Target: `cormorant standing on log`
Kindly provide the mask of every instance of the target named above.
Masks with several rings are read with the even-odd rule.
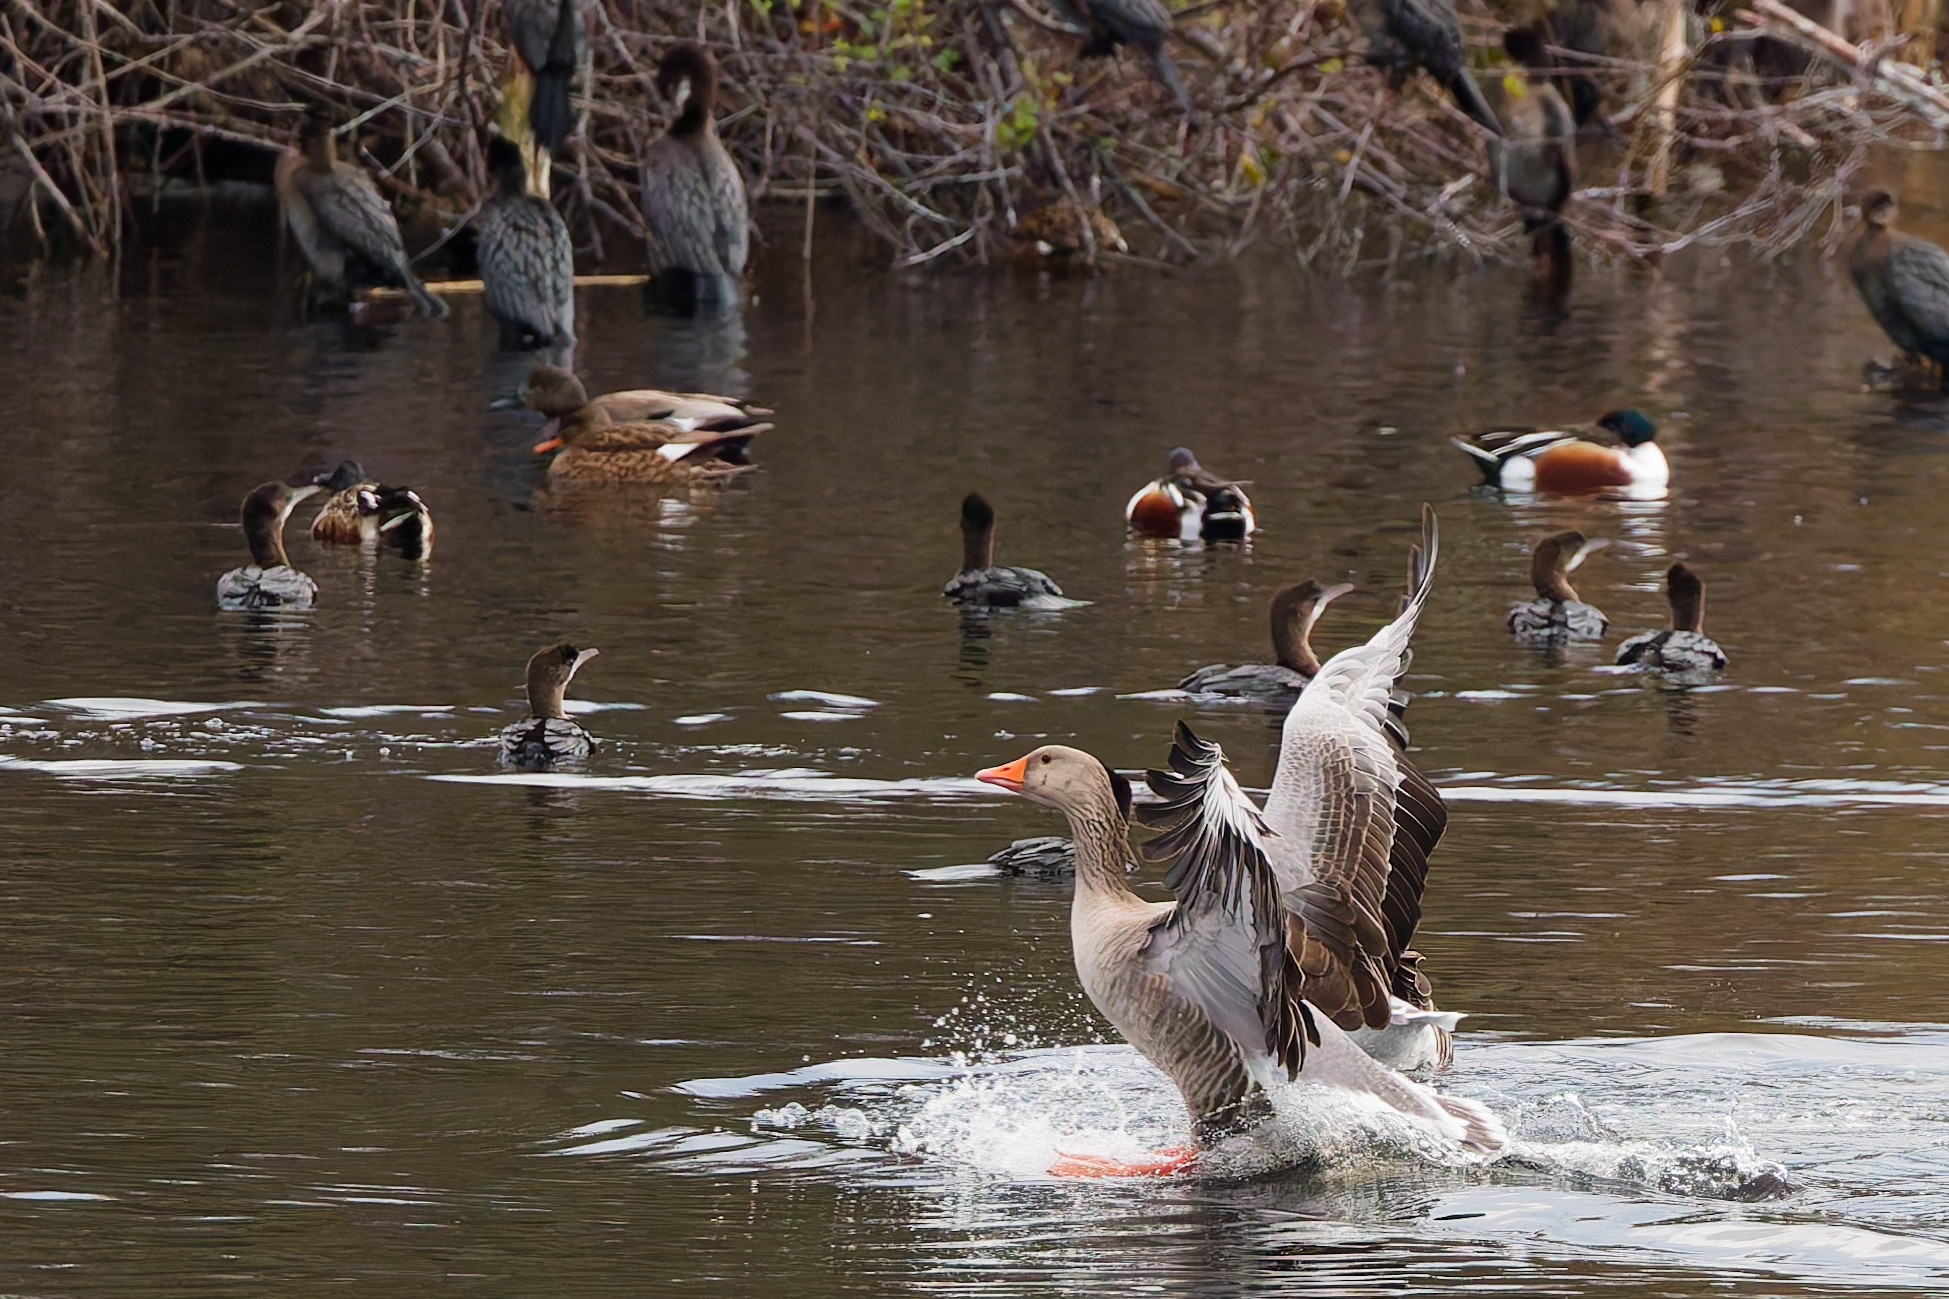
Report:
[[[448,306],[426,288],[410,269],[396,218],[364,169],[336,160],[330,119],[321,107],[311,108],[300,131],[298,149],[287,149],[275,165],[275,186],[286,222],[318,280],[349,293],[354,277],[389,283],[408,292],[426,317],[445,316]]]
[[[1501,126],[1468,69],[1453,0],[1354,0],[1354,12],[1369,42],[1368,62],[1388,67],[1392,75],[1402,79],[1413,66],[1421,66],[1452,95],[1460,108],[1493,134],[1501,135]]]
[[[1172,60],[1163,45],[1171,30],[1171,17],[1162,0],[1052,0],[1065,17],[1084,28],[1087,34],[1081,53],[1086,57],[1109,55],[1119,43],[1132,45],[1149,57],[1157,78],[1169,89],[1182,111],[1188,116],[1193,113],[1192,103]]]
[[[717,63],[705,47],[688,41],[672,47],[660,60],[656,82],[661,93],[674,98],[687,85],[678,117],[644,154],[642,207],[653,239],[650,259],[659,278],[689,279],[689,285],[668,284],[680,299],[735,301],[749,254],[749,226],[744,185],[738,167],[718,137],[713,118],[718,79]]]
[[[568,349],[574,344],[573,249],[565,222],[550,202],[525,192],[526,171],[519,147],[498,135],[489,141],[487,160],[496,191],[476,219],[477,255],[486,301],[499,323],[502,350]]]
[[[1876,188],[1861,200],[1861,229],[1850,251],[1850,273],[1866,307],[1888,336],[1907,356],[1933,362],[1949,374],[1949,253],[1931,241],[1894,230],[1898,203],[1890,192]]]
[[[500,124],[504,136],[522,146],[530,192],[545,198],[549,193],[549,162],[565,141],[573,120],[569,91],[583,56],[587,38],[578,0],[504,0],[503,7],[509,42],[514,55],[502,86],[503,106]]]

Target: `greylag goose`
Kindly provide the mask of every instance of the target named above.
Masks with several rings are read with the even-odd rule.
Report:
[[[1310,579],[1279,590],[1270,604],[1271,635],[1276,659],[1274,664],[1206,665],[1180,680],[1178,688],[1195,695],[1260,701],[1281,707],[1288,707],[1322,666],[1310,644],[1310,631],[1329,602],[1355,589],[1350,583],[1324,589],[1316,580]]]
[[[1626,640],[1620,647],[1616,661],[1619,665],[1636,665],[1676,672],[1698,672],[1724,669],[1729,661],[1720,646],[1703,634],[1704,582],[1683,563],[1674,563],[1667,572],[1667,595],[1671,609],[1672,629],[1643,632]]]
[[[524,770],[545,771],[562,762],[587,758],[596,742],[583,727],[567,717],[564,705],[565,691],[577,670],[600,652],[593,648],[579,649],[565,642],[536,651],[526,666],[526,689],[531,715],[528,720],[507,725],[500,735],[500,761]]]
[[[284,482],[267,482],[252,490],[243,501],[239,519],[251,552],[252,563],[226,572],[217,583],[218,608],[229,611],[276,608],[305,609],[311,607],[317,590],[314,580],[291,565],[282,540],[283,526],[298,503],[326,489],[322,481],[300,475]]]
[[[1055,609],[1078,603],[1065,598],[1056,583],[1040,570],[994,565],[995,514],[992,506],[980,495],[972,493],[965,497],[961,509],[961,526],[964,543],[964,557],[961,571],[943,587],[944,597],[956,604],[986,608]]]
[[[1222,478],[1203,468],[1189,449],[1181,447],[1170,452],[1166,473],[1138,490],[1126,505],[1126,522],[1130,529],[1143,536],[1191,541],[1245,541],[1256,529],[1256,519],[1250,502],[1241,485]]]
[[[1605,539],[1586,539],[1582,533],[1570,530],[1541,539],[1533,550],[1531,579],[1538,598],[1513,607],[1507,623],[1517,641],[1527,644],[1550,644],[1573,640],[1596,640],[1604,637],[1608,624],[1604,613],[1581,600],[1567,578],[1588,556],[1611,544]]]

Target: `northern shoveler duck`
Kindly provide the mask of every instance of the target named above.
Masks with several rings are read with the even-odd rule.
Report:
[[[987,608],[1055,609],[1081,603],[1064,597],[1060,587],[1042,571],[1026,568],[994,565],[995,514],[992,506],[979,494],[970,493],[961,505],[961,526],[964,543],[964,558],[960,572],[944,586],[943,595],[956,604]]]
[[[600,652],[593,648],[579,649],[565,642],[536,651],[526,667],[526,688],[531,718],[505,727],[500,736],[500,762],[525,770],[547,770],[559,763],[585,759],[597,743],[583,727],[567,717],[564,704],[565,692],[577,670]]]
[[[1172,14],[1161,0],[1052,0],[1062,15],[1084,30],[1085,40],[1080,54],[1086,58],[1110,55],[1119,44],[1129,44],[1147,56],[1159,81],[1170,92],[1183,114],[1190,117],[1194,112],[1192,101],[1164,44],[1172,29]]]
[[[1703,633],[1704,584],[1684,563],[1674,563],[1667,573],[1667,595],[1671,610],[1672,627],[1668,630],[1648,631],[1629,638],[1620,647],[1616,661],[1620,665],[1638,665],[1675,672],[1699,672],[1725,669],[1729,660],[1721,648]]]
[[[718,87],[718,67],[709,51],[693,41],[673,46],[659,61],[656,81],[660,93],[681,105],[678,117],[642,158],[642,206],[651,235],[651,267],[661,280],[682,279],[684,294],[700,301],[736,301],[746,267],[749,244],[749,225],[745,187],[736,164],[718,137],[713,117]]]
[[[1531,579],[1538,598],[1513,607],[1507,622],[1514,637],[1522,643],[1553,643],[1571,640],[1597,640],[1603,637],[1609,625],[1603,612],[1581,601],[1567,578],[1590,555],[1610,544],[1607,539],[1586,539],[1582,533],[1571,530],[1545,537],[1536,544],[1532,555]]]
[[[1587,493],[1617,487],[1661,492],[1669,483],[1669,467],[1661,448],[1655,443],[1656,426],[1638,410],[1626,409],[1605,413],[1597,427],[1617,437],[1622,446],[1606,445],[1574,430],[1498,429],[1451,440],[1477,463],[1488,485],[1519,492]]]
[[[1895,197],[1886,190],[1870,190],[1861,203],[1861,229],[1850,251],[1850,273],[1864,303],[1884,332],[1908,357],[1949,367],[1949,252],[1931,241],[1894,230],[1898,210]]]
[[[341,462],[323,484],[330,495],[313,519],[310,529],[313,540],[323,544],[367,544],[382,540],[399,548],[408,558],[425,558],[433,544],[433,522],[426,504],[412,488],[386,486],[368,478],[356,460]]]
[[[1310,631],[1328,604],[1355,589],[1350,583],[1327,588],[1311,578],[1279,590],[1270,605],[1271,636],[1276,660],[1274,664],[1210,665],[1201,668],[1179,681],[1178,688],[1196,695],[1255,700],[1287,707],[1322,666],[1310,644]]]
[[[573,246],[562,216],[549,201],[526,191],[526,166],[517,145],[497,135],[488,142],[487,162],[496,190],[475,219],[477,257],[486,303],[498,322],[501,350],[572,349],[575,339]]]
[[[1064,813],[1074,840],[1076,863],[1070,932],[1078,980],[1096,1008],[1122,1036],[1177,1086],[1191,1120],[1196,1147],[1163,1149],[1131,1161],[1063,1154],[1050,1170],[1059,1177],[1162,1175],[1183,1170],[1204,1146],[1257,1125],[1272,1113],[1265,1090],[1278,1077],[1346,1089],[1471,1149],[1493,1153],[1508,1141],[1500,1120],[1475,1101],[1447,1097],[1394,1071],[1361,1048],[1328,1009],[1354,975],[1340,958],[1362,956],[1347,925],[1361,904],[1325,888],[1301,896],[1310,911],[1290,909],[1286,883],[1269,854],[1267,825],[1227,771],[1219,747],[1200,740],[1180,722],[1168,772],[1151,772],[1150,786],[1166,800],[1152,821],[1163,832],[1145,851],[1177,858],[1165,879],[1176,901],[1148,902],[1130,888],[1129,789],[1094,756],[1067,746],[1044,746],[1009,764],[983,770],[977,777]],[[1384,934],[1379,914],[1369,914],[1372,934]]]
[[[244,497],[239,518],[252,555],[252,563],[225,573],[217,583],[218,608],[231,611],[277,608],[302,609],[310,608],[318,591],[314,580],[291,565],[282,540],[283,526],[298,503],[326,489],[322,479],[299,475],[284,482],[266,482]]]
[[[1453,0],[1356,0],[1351,8],[1367,40],[1366,62],[1387,68],[1397,89],[1416,66],[1425,68],[1434,80],[1448,90],[1460,108],[1493,135],[1500,135],[1502,128],[1470,72]]]
[[[425,317],[445,316],[449,307],[426,287],[411,270],[394,214],[364,169],[336,160],[331,121],[320,106],[311,109],[300,130],[298,148],[285,150],[275,166],[274,181],[286,223],[318,280],[339,291],[351,289],[354,269],[407,291]]]
[[[1181,447],[1170,452],[1167,473],[1141,488],[1126,504],[1127,525],[1142,536],[1183,540],[1242,541],[1257,530],[1253,508],[1241,485],[1216,476],[1203,468],[1189,449]]]

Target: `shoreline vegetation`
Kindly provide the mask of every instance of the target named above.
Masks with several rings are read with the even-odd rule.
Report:
[[[1490,136],[1423,73],[1395,77],[1365,61],[1361,29],[1344,0],[1197,0],[1173,6],[1169,48],[1194,110],[1187,117],[1136,49],[1088,59],[1066,8],[1039,0],[731,0],[709,5],[658,0],[589,0],[587,53],[574,90],[575,127],[556,163],[552,188],[586,264],[602,265],[618,241],[644,239],[638,160],[674,114],[654,85],[658,54],[683,38],[705,42],[722,65],[719,128],[758,201],[802,203],[810,219],[820,200],[841,200],[898,267],[1021,260],[1182,264],[1223,259],[1265,242],[1326,273],[1401,269],[1416,261],[1520,261],[1529,247],[1522,211],[1497,190]],[[325,103],[357,136],[340,150],[369,167],[409,228],[454,227],[485,192],[484,144],[509,56],[498,0],[325,0],[244,7],[226,0],[4,0],[0,15],[0,215],[12,240],[48,252],[117,253],[165,188],[265,179],[311,103]],[[1582,183],[1561,214],[1579,254],[1650,260],[1695,245],[1778,253],[1811,239],[1837,246],[1848,192],[1875,155],[1944,147],[1949,97],[1937,59],[1938,0],[1890,0],[1860,7],[1838,32],[1775,0],[1701,10],[1672,0],[1577,0],[1611,15],[1602,55],[1548,42],[1549,72],[1602,97],[1579,137]],[[1472,73],[1499,114],[1523,85],[1501,44],[1507,28],[1565,17],[1534,0],[1463,0],[1458,8]]]

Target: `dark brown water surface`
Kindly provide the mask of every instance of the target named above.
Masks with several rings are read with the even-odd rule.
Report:
[[[595,386],[730,389],[778,408],[757,471],[712,500],[566,508],[536,496],[535,424],[486,407],[518,380],[477,298],[389,332],[299,321],[280,293],[267,213],[227,209],[120,274],[41,268],[15,274],[0,331],[10,448],[0,508],[0,1291],[34,1295],[404,1293],[1403,1293],[1433,1291],[1771,1295],[1949,1285],[1949,912],[1946,879],[1949,409],[1859,391],[1860,362],[1888,350],[1833,264],[1703,263],[1587,273],[1565,314],[1534,309],[1514,272],[1388,286],[1309,284],[1271,261],[1193,277],[896,276],[836,251],[818,267],[811,326],[784,251],[740,325],[657,317],[629,289],[585,292],[580,367]],[[1077,1187],[1037,1176],[1056,1146],[1083,1130],[1165,1141],[1183,1124],[1160,1079],[1101,1034],[1070,973],[1064,888],[949,871],[1056,821],[965,777],[1055,739],[1130,769],[1160,761],[1181,704],[1135,698],[1206,662],[1264,658],[1269,594],[1301,576],[1359,584],[1322,622],[1323,651],[1361,640],[1392,613],[1421,501],[1443,521],[1438,588],[1416,642],[1414,740],[1453,804],[1421,939],[1444,1005],[1470,1013],[1446,1087],[1489,1100],[1522,1138],[1518,1158],[1466,1167],[1374,1133],[1290,1170],[1152,1184]],[[317,549],[294,520],[291,553],[322,589],[316,610],[266,620],[215,612],[214,579],[244,558],[235,507],[252,484],[343,455],[423,492],[439,523],[430,564]],[[1662,623],[1662,570],[1682,556],[1707,579],[1709,627],[1733,660],[1720,683],[1683,689],[1605,670],[1616,643],[1539,655],[1503,630],[1537,535],[1568,526],[1617,541],[1578,574],[1619,634]],[[1484,424],[1584,419],[1632,403],[1659,420],[1675,483],[1666,502],[1507,500],[1482,492],[1446,435]],[[1246,554],[1126,543],[1121,504],[1178,443],[1252,486],[1264,531]],[[574,684],[604,745],[583,778],[500,779],[491,739],[518,711],[526,655],[559,636],[604,651]],[[957,559],[956,502],[978,488],[998,505],[1003,559],[1043,567],[1088,607],[967,624],[937,596]],[[1277,731],[1261,713],[1199,712],[1250,786],[1270,776]]]

